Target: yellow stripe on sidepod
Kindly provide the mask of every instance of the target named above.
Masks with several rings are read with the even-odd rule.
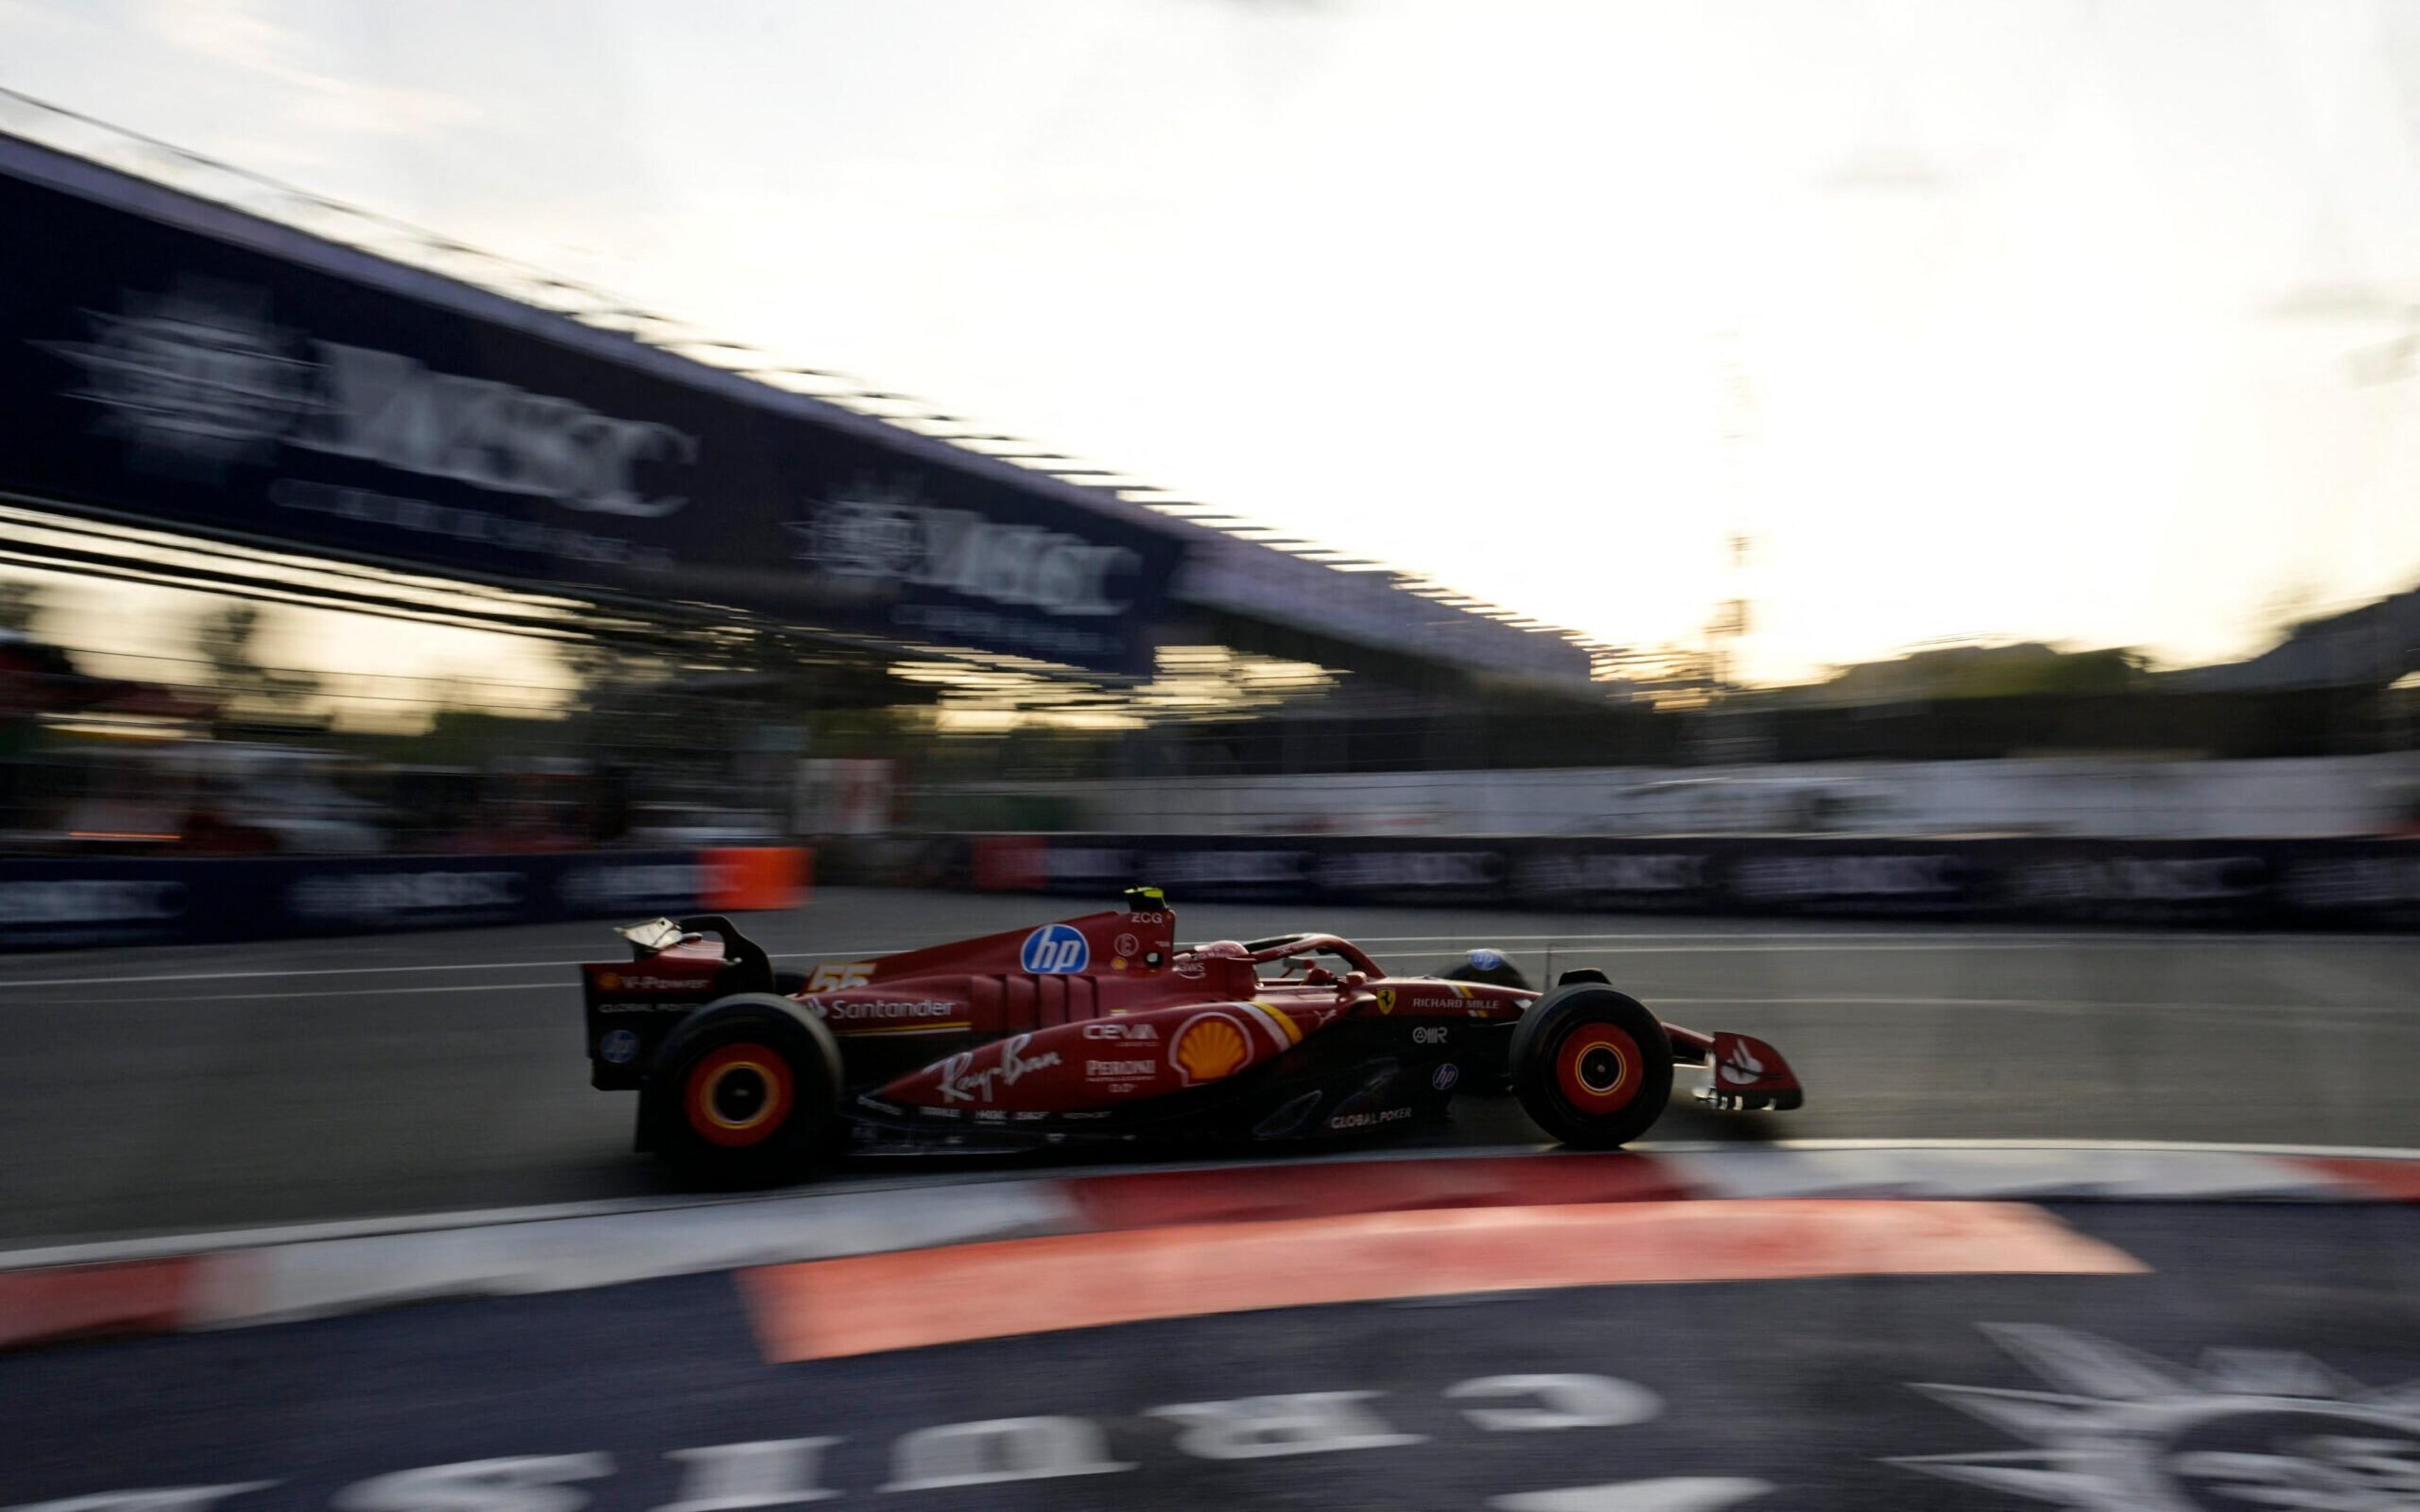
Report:
[[[1302,1034],[1300,1028],[1288,1015],[1265,1003],[1254,999],[1248,1006],[1258,1011],[1263,1018],[1274,1026],[1280,1036],[1280,1048],[1287,1048],[1301,1041]]]

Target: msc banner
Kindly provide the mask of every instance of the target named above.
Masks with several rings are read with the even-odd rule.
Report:
[[[260,537],[356,558],[396,561],[511,580],[749,609],[802,624],[1001,651],[1107,671],[1146,671],[1152,621],[1182,554],[1173,533],[1084,505],[1066,487],[457,285],[335,249],[0,137],[0,224],[17,228],[0,247],[0,393],[11,442],[0,451],[0,486],[69,506],[107,508],[204,532]],[[119,207],[148,193],[159,210],[227,232],[230,239]]]
[[[643,918],[701,909],[744,911],[793,906],[805,895],[810,854],[797,847],[746,847],[696,851],[358,857],[205,859],[0,859],[0,949],[103,945],[184,943],[542,922],[581,918]]]
[[[2420,841],[2122,841],[1682,838],[1650,840],[994,835],[939,840],[920,861],[921,879],[985,890],[1031,891],[1106,898],[1137,882],[1165,887],[1172,901],[1439,904],[1599,911],[2279,927],[2420,928]]]

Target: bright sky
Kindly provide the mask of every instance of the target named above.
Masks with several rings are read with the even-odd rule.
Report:
[[[2265,603],[2287,590],[2332,606],[2420,580],[2420,384],[2392,349],[2420,299],[2420,6],[2359,0],[2009,0],[1616,4],[1604,0],[692,0],[652,3],[0,0],[0,83],[620,290],[707,327],[866,378],[1619,642],[1694,639],[1728,585],[1724,540],[1736,522],[1755,535],[1748,671],[1779,678],[1939,638],[1999,634],[2149,648],[2170,661],[2240,656],[2261,642]],[[2280,314],[2328,291],[2335,315]]]

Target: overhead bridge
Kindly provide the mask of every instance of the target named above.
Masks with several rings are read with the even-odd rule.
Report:
[[[42,228],[12,243],[9,297],[0,302],[0,394],[15,441],[0,455],[0,561],[525,632],[578,635],[596,613],[744,615],[881,653],[950,652],[1111,678],[1149,674],[1158,645],[1214,642],[1338,667],[1428,668],[1584,686],[1590,656],[1580,640],[1412,577],[1195,521],[1198,507],[885,393],[786,364],[445,239],[0,91],[0,204],[7,224]]]

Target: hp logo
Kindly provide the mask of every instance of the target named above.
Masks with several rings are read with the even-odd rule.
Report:
[[[1083,971],[1089,964],[1089,947],[1084,935],[1067,924],[1049,924],[1035,930],[1025,939],[1020,957],[1022,970],[1036,974],[1066,974]]]
[[[624,1064],[633,1059],[639,1048],[638,1036],[628,1029],[613,1029],[601,1036],[598,1042],[598,1057],[611,1064]]]

